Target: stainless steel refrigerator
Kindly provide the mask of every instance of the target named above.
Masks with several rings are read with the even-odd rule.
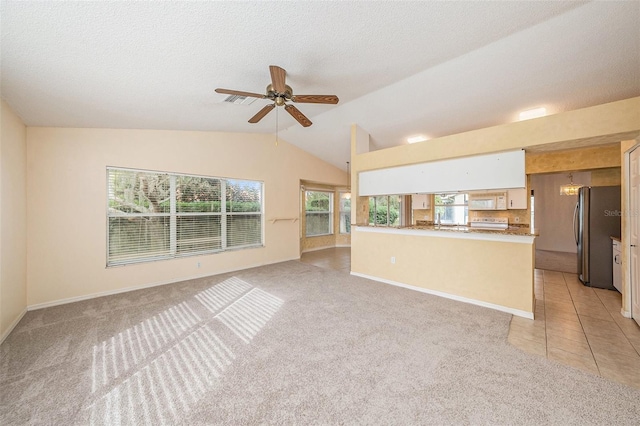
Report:
[[[574,216],[574,232],[578,250],[578,271],[579,279],[587,286],[613,290],[612,253],[612,243],[611,236],[620,237],[621,231],[621,186],[609,186],[607,187],[583,187],[579,189],[578,200]]]

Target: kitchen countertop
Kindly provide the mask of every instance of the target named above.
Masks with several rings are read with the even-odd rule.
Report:
[[[471,228],[464,226],[443,226],[438,228],[431,224],[419,224],[421,225],[406,226],[399,228],[382,226],[356,225],[351,227],[352,232],[356,232],[351,238],[357,238],[357,235],[362,235],[371,233],[378,234],[399,235],[414,236],[420,238],[424,237],[447,238],[452,238],[458,240],[494,241],[507,243],[528,244],[533,244],[537,234],[529,232],[529,227],[517,227],[515,226],[505,230]]]
[[[480,229],[467,226],[445,225],[441,225],[440,227],[433,225],[413,225],[405,227],[401,229],[431,230],[435,231],[452,232],[478,233],[493,234],[508,235],[539,236],[536,229],[531,230],[529,227],[511,226],[504,230],[488,229]]]
[[[532,230],[527,226],[509,226],[506,230],[484,229],[472,228],[468,226],[446,225],[442,225],[438,227],[430,223],[399,227],[376,227],[365,224],[356,224],[355,227],[364,228],[370,228],[373,230],[412,230],[433,231],[447,233],[485,234],[522,236],[532,236],[534,237],[539,235],[536,228]]]
[[[610,236],[611,239],[616,241],[621,242],[621,238],[619,237],[614,236]]]

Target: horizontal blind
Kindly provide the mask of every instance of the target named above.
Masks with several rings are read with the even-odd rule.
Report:
[[[227,248],[237,248],[257,245],[261,244],[262,228],[261,209],[262,211],[262,191],[261,184],[257,182],[233,180],[227,180],[227,207],[226,222]]]
[[[261,219],[259,214],[227,214],[227,247],[231,248],[235,248],[260,244],[260,241],[262,233]]]
[[[262,246],[263,202],[262,198],[263,186],[260,182],[114,168],[107,168],[108,182],[108,243],[107,266],[116,265],[222,251],[226,249]]]
[[[306,236],[314,236],[332,234],[332,221],[333,193],[321,191],[305,191],[305,232]]]
[[[223,183],[220,179],[183,175],[177,176],[176,195],[176,254],[182,255],[193,254],[223,249],[222,230],[222,208],[221,201],[223,197]]]

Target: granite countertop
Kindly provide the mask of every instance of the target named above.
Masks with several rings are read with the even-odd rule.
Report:
[[[529,236],[537,236],[539,235],[536,229],[531,230],[528,224],[521,224],[509,226],[506,230],[482,229],[472,228],[468,226],[447,225],[435,226],[431,221],[417,221],[418,224],[394,229],[407,229],[424,230],[448,232],[475,233],[508,235]],[[357,224],[354,226],[369,227],[369,224]]]
[[[616,241],[621,242],[621,238],[616,236],[610,236],[611,239]]]
[[[403,228],[405,229],[430,230],[448,232],[484,233],[487,234],[515,235],[528,236],[537,236],[538,234],[536,230],[532,230],[527,226],[509,226],[506,230],[486,229],[480,229],[467,226],[445,225],[441,225],[440,227],[433,225],[414,225]]]

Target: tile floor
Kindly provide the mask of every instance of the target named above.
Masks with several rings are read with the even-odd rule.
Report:
[[[624,318],[621,314],[621,295],[616,291],[605,290],[586,287],[580,282],[576,274],[535,269],[535,292],[536,302],[535,321],[513,316],[511,321],[508,339],[510,343],[524,351],[546,357],[564,364],[572,366],[609,379],[640,388],[640,327],[631,319]]]
[[[302,254],[300,259],[302,262],[312,264],[319,267],[337,270],[350,273],[350,247],[339,247],[337,248],[332,248],[308,252]]]
[[[585,287],[578,279],[577,274],[535,269],[535,288],[536,304],[535,321],[513,316],[510,326],[508,341],[519,349],[632,386],[640,388],[640,328],[634,320],[625,318],[620,314],[621,296],[619,292]],[[305,253],[300,257],[302,262],[350,273],[350,248],[333,248]]]

